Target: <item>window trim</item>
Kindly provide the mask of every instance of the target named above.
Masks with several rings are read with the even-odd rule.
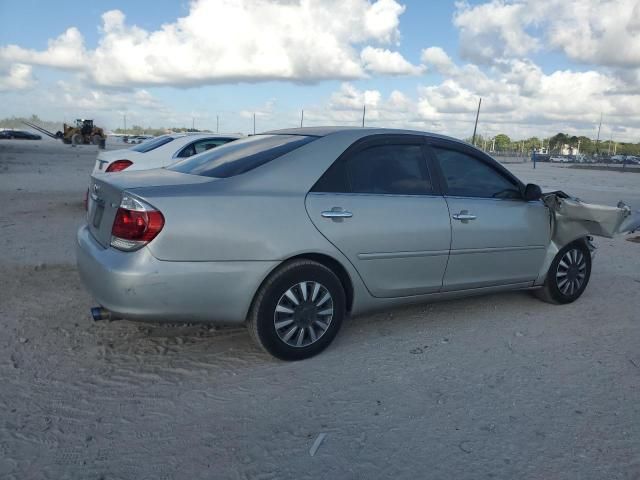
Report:
[[[520,202],[524,201],[524,194],[525,184],[498,162],[487,154],[469,145],[449,140],[432,137],[427,137],[426,144],[426,149],[430,164],[439,184],[440,190],[445,197],[455,198],[474,199],[501,201],[516,201]],[[458,152],[474,158],[487,166],[501,176],[513,182],[519,190],[521,198],[503,198],[464,196],[449,194],[447,184],[440,166],[435,152],[432,148],[441,148]]]
[[[442,196],[439,179],[436,178],[436,174],[432,169],[426,149],[425,136],[412,134],[373,134],[359,139],[349,146],[335,161],[331,163],[314,184],[311,188],[308,193],[317,194],[344,195],[387,196],[402,197],[425,197]],[[373,147],[386,145],[416,145],[420,146],[424,165],[429,176],[432,186],[432,192],[428,193],[416,194],[352,192],[353,188],[345,165],[348,160],[355,155],[363,151]],[[316,186],[330,169],[339,164],[343,164],[345,174],[349,192],[328,192],[315,190]]]

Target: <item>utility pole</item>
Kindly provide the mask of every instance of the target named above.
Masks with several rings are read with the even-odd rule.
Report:
[[[599,154],[599,141],[601,128],[602,122],[602,111],[599,125],[598,130],[596,142],[596,153]]]
[[[480,98],[479,101],[476,117],[475,121],[473,134],[472,139],[472,145],[476,146],[475,145],[475,140],[477,127],[482,98]]]
[[[124,116],[124,133],[126,136],[127,131],[126,120],[126,113]]]
[[[219,133],[219,117],[220,116],[216,115],[216,133]]]
[[[363,129],[365,125],[366,106],[366,103],[364,106],[363,104],[363,109],[362,124]]]
[[[255,136],[256,130],[256,115],[254,111],[253,116],[253,133]]]
[[[192,118],[192,131],[196,130],[195,129],[195,120],[193,116]]]
[[[300,128],[304,127],[303,126],[304,114],[304,109],[302,109],[301,113]]]
[[[612,141],[613,131],[611,131],[610,135],[610,139],[608,145],[608,149],[607,154],[610,155],[611,153],[611,149]]]

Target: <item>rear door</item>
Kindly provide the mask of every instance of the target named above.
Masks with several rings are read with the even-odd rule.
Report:
[[[409,135],[374,135],[353,145],[336,161],[316,184],[306,199],[307,212],[317,229],[346,256],[358,271],[369,291],[376,297],[395,297],[429,293],[440,291],[449,251],[451,228],[446,202],[432,181],[424,151],[424,137]]]
[[[528,202],[522,199],[522,184],[494,160],[469,147],[439,139],[429,139],[434,169],[437,173],[450,211],[452,230],[451,250],[442,290],[447,291],[528,282],[536,279],[550,240],[550,213],[541,200]]]

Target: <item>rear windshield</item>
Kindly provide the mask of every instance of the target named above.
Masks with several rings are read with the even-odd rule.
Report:
[[[174,140],[174,138],[170,136],[162,136],[146,141],[130,149],[138,152],[145,153],[155,149],[168,143]]]
[[[220,178],[232,177],[246,172],[271,161],[315,140],[318,137],[293,135],[258,135],[234,141],[178,162],[167,169],[189,174]]]

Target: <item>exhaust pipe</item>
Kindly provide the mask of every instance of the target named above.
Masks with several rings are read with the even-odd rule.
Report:
[[[94,307],[89,311],[91,311],[91,315],[94,321],[110,320],[114,320],[116,318],[112,318],[112,315],[110,311],[102,307]]]

